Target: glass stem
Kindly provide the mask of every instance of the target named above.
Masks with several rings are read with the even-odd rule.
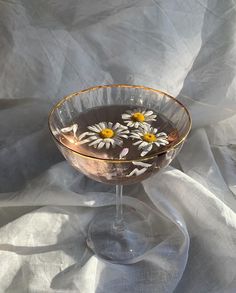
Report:
[[[116,229],[120,231],[124,230],[125,224],[124,226],[123,211],[123,185],[116,185],[116,212],[115,221],[114,225]]]

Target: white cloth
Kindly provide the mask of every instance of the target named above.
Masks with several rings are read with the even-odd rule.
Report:
[[[235,0],[189,0],[185,1],[139,0],[82,0],[55,1],[31,0],[6,0],[0,2],[0,183],[1,192],[0,197],[0,292],[17,292],[146,293],[168,292],[183,293],[236,293],[236,99],[236,21]],[[163,215],[167,224],[165,239],[143,257],[142,261],[132,265],[118,265],[106,263],[96,258],[86,247],[85,243],[87,226],[96,210],[114,202],[113,188],[94,182],[75,171],[64,161],[53,143],[47,128],[47,114],[52,104],[65,94],[98,84],[106,84],[121,83],[140,84],[161,89],[178,96],[190,110],[193,118],[193,130],[177,159],[171,166],[139,185],[126,187],[125,194],[153,204]]]

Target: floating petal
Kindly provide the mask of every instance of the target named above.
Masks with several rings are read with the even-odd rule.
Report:
[[[140,161],[135,162],[134,160],[132,163],[137,166],[139,166],[147,168],[152,166],[152,164],[145,163]]]
[[[130,177],[134,175],[138,176],[144,173],[147,169],[148,168],[144,168],[140,169],[136,168],[133,170],[132,171],[130,174],[126,175],[126,177]]]
[[[129,148],[124,148],[121,152],[119,156],[120,160],[121,159],[127,155],[129,151]]]
[[[61,131],[62,133],[66,133],[72,131],[73,131],[75,135],[76,130],[77,132],[78,126],[77,124],[74,124],[68,127],[62,128]]]

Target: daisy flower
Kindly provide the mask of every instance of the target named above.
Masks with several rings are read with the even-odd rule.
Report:
[[[112,122],[101,122],[99,123],[91,126],[87,126],[90,131],[82,133],[78,138],[79,140],[78,144],[90,143],[88,145],[93,147],[99,149],[103,148],[105,146],[107,150],[108,148],[109,150],[110,146],[115,147],[117,145],[122,146],[123,142],[122,138],[128,138],[129,131],[127,126],[124,126],[119,123],[115,123],[114,126]]]
[[[146,125],[150,122],[152,121],[156,121],[156,119],[157,115],[153,114],[153,111],[149,110],[133,109],[135,110],[127,110],[126,113],[122,114],[122,118],[127,125],[128,127],[132,127],[137,128],[141,126]]]
[[[143,125],[145,126],[141,127],[137,130],[132,131],[130,137],[136,140],[138,140],[132,144],[134,145],[138,145],[138,149],[142,150],[141,154],[142,158],[144,156],[152,150],[153,146],[161,147],[159,146],[164,145],[165,145],[169,144],[167,133],[163,132],[158,133],[157,129],[152,127],[149,125]]]

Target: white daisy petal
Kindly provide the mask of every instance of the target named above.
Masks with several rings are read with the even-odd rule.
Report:
[[[147,150],[143,150],[141,153],[141,155],[142,157],[146,155],[148,152]]]
[[[129,130],[125,130],[121,133],[128,134],[131,132]]]
[[[99,139],[99,137],[95,135],[94,136],[90,136],[89,139],[91,140],[95,140]]]
[[[128,137],[128,135],[124,134],[120,134],[119,137],[122,137],[127,139]]]
[[[99,143],[104,140],[102,138],[98,138],[96,141]]]
[[[109,149],[110,145],[109,141],[108,143],[107,141],[106,143],[105,146],[106,144],[106,149]]]
[[[115,144],[121,146],[123,143],[123,141],[118,138],[114,138],[114,140]]]
[[[147,168],[152,166],[153,165],[148,163],[142,162],[134,162],[136,161],[132,162],[134,164],[132,165],[144,167]]]
[[[130,119],[131,117],[131,115],[129,114],[122,114],[121,118],[122,116],[122,119]]]
[[[64,127],[66,128],[62,128],[60,131],[63,133],[67,133],[72,131],[72,128],[70,127]]]
[[[156,134],[158,130],[155,128],[154,127],[153,134]]]
[[[73,127],[74,125],[67,127],[61,129],[62,134],[63,133],[66,133],[72,131],[73,129]]]
[[[104,129],[107,128],[105,123],[104,122],[100,122],[99,125],[101,128],[102,131]]]
[[[135,122],[134,125],[135,128],[138,128],[140,123],[139,122]]]
[[[143,123],[142,128],[138,129],[144,133],[149,131],[149,125],[148,124],[144,124]]]
[[[161,132],[156,135],[158,137],[162,136],[167,137],[167,134],[165,132]]]
[[[120,128],[125,129],[123,130],[127,130],[129,128],[125,125],[120,124]]]
[[[149,126],[148,128],[148,132],[152,133],[154,129],[153,127]]]
[[[117,122],[113,127],[114,130],[119,129],[120,125],[121,124]]]
[[[132,138],[141,139],[139,138],[143,135],[141,133],[141,135],[134,133],[129,136]]]
[[[155,121],[157,116],[158,115],[152,115],[145,118],[147,119],[145,120],[150,121]]]
[[[149,126],[149,124],[148,123],[144,121],[145,122],[143,122],[139,124],[140,128],[143,128]]]
[[[160,141],[167,142],[167,141],[166,137],[158,137],[157,140]]]
[[[115,140],[112,138],[105,138],[103,140],[105,143],[108,142],[110,143]]]
[[[147,169],[148,168],[144,168],[140,169],[136,168],[135,169],[131,171],[127,176],[126,174],[126,177],[130,177],[134,175],[138,176],[139,175],[143,174]]]
[[[88,132],[87,134],[88,136],[92,136],[96,135],[98,138],[98,133],[92,132]]]
[[[136,175],[138,169],[136,167],[135,169],[131,171],[127,176],[126,174],[126,177],[130,177],[134,175],[135,174]]]
[[[104,122],[105,126],[105,128],[108,128],[108,123],[106,122]]]
[[[93,125],[100,131],[102,130],[102,128],[99,124],[98,122],[97,124]]]
[[[120,130],[126,133],[129,133],[130,131],[126,125],[125,128],[121,127],[117,130]]]
[[[96,145],[100,142],[97,140],[92,141],[89,145],[90,146]]]
[[[158,137],[157,140],[160,141],[164,142],[168,140],[167,139],[166,137]]]
[[[105,145],[105,141],[104,143],[103,141],[99,143],[98,148],[99,149],[100,149]]]
[[[115,146],[115,140],[113,138],[111,142],[110,142],[113,147]]]
[[[170,143],[169,142],[165,140],[158,140],[158,143],[162,145],[166,145]]]
[[[72,128],[74,136],[76,136],[76,133],[78,129],[78,124],[73,124]]]
[[[145,111],[144,115],[147,116],[153,115],[153,111],[148,110],[150,111]]]
[[[94,140],[97,140],[95,139],[91,139],[91,137],[86,138],[91,142]],[[99,139],[98,137],[97,139]]]
[[[88,126],[88,129],[97,133],[101,131],[95,126]]]
[[[140,140],[134,143],[133,144],[133,145],[137,145],[143,142],[141,141],[143,140]]]
[[[160,145],[158,141],[154,143],[158,148]]]
[[[84,138],[84,137],[88,135],[88,132],[85,132],[81,134],[78,138],[80,140]]]
[[[138,146],[138,150],[139,149],[143,148],[149,145],[149,143],[144,141]]]
[[[108,122],[108,128],[112,129],[111,128],[113,127],[113,123],[112,122]]]
[[[125,130],[121,128],[119,128],[115,130],[117,132],[115,133],[120,133],[124,132],[125,133],[129,133],[129,130]]]
[[[131,121],[127,122],[129,121],[125,121],[127,124],[127,126],[133,127],[134,123]]]
[[[144,173],[145,171],[146,173],[147,168],[144,168],[137,170],[136,175],[138,176]]]
[[[119,159],[121,159],[125,157],[128,153],[129,152],[129,148],[126,148],[122,149],[121,153],[120,151]]]
[[[66,127],[65,127],[61,129],[61,132],[65,133],[68,132],[73,131],[74,135],[78,129],[78,124],[76,123],[70,126]]]
[[[149,146],[147,148],[148,153],[150,150],[151,152],[152,146],[153,148],[152,144],[149,144]]]
[[[90,142],[90,140],[88,139],[84,139],[86,140],[79,141],[74,144],[79,145],[80,145]]]

